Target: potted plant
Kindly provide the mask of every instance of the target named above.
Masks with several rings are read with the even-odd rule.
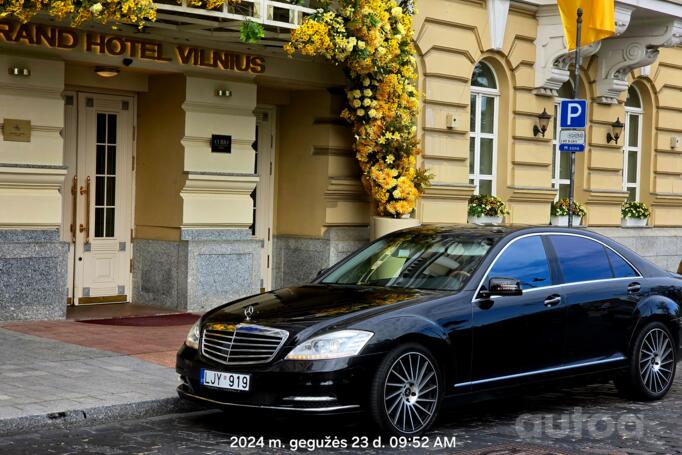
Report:
[[[634,201],[624,201],[621,207],[621,227],[646,227],[650,214],[650,210],[645,203]]]
[[[569,210],[570,202],[568,198],[563,198],[553,203],[551,207],[551,224],[557,226],[568,226]],[[582,218],[587,214],[587,210],[583,205],[576,201],[573,201],[573,217],[574,225],[582,225]]]
[[[497,224],[502,223],[504,216],[510,214],[504,202],[498,197],[490,195],[473,195],[469,198],[468,213],[468,222],[474,224]]]

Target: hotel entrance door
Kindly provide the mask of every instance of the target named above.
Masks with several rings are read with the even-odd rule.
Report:
[[[132,233],[134,101],[133,97],[96,94],[78,92],[65,94],[65,129],[64,133],[65,163],[69,170],[64,196],[64,235],[70,243],[69,286],[69,296],[72,304],[106,303],[125,302],[129,300],[131,287],[131,237]]]

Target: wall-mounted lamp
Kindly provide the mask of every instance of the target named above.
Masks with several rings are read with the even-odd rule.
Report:
[[[625,125],[621,122],[618,117],[617,120],[611,124],[611,132],[607,133],[607,143],[615,142],[617,144],[622,134]]]
[[[552,117],[544,108],[542,113],[538,114],[537,118],[539,123],[533,126],[533,133],[535,137],[541,136],[544,137],[549,125],[549,123]]]
[[[232,94],[231,90],[225,89],[217,89],[215,93],[216,96],[221,97],[230,97]]]
[[[11,67],[8,69],[8,73],[13,76],[27,77],[30,76],[31,72],[29,68],[22,67],[18,67],[14,66],[16,67]]]
[[[120,69],[115,67],[105,66],[97,66],[95,69],[95,73],[99,76],[105,78],[111,78],[116,76],[120,73]]]

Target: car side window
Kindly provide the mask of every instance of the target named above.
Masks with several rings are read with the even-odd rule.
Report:
[[[634,277],[639,276],[636,270],[631,266],[619,255],[609,248],[606,248],[608,257],[614,274],[615,278],[619,278]]]
[[[583,237],[563,235],[551,235],[549,238],[558,258],[559,264],[565,283],[570,283],[613,278],[612,269],[607,254],[606,248],[601,244],[597,242]]]
[[[486,279],[495,278],[510,278],[518,280],[521,284],[522,289],[529,289],[551,285],[551,278],[549,266],[541,236],[530,236],[514,241],[498,258],[488,275]]]

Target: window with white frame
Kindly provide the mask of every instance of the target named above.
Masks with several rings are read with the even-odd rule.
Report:
[[[559,104],[563,99],[573,99],[573,86],[571,82],[567,80],[560,88],[555,103],[553,121],[553,136],[552,187],[558,190],[556,199],[569,198],[570,174],[570,165],[571,153],[564,153],[559,151],[560,113]]]
[[[641,98],[636,88],[630,85],[628,92],[628,96],[625,105],[625,117],[623,157],[623,190],[628,192],[628,200],[633,201],[638,201],[640,197],[640,174],[641,160],[642,124],[643,112]]]
[[[496,190],[495,179],[496,174],[498,121],[499,90],[495,75],[491,67],[482,61],[475,65],[471,81],[470,128],[470,150],[469,173],[470,183],[474,185],[476,194],[494,195]]]

